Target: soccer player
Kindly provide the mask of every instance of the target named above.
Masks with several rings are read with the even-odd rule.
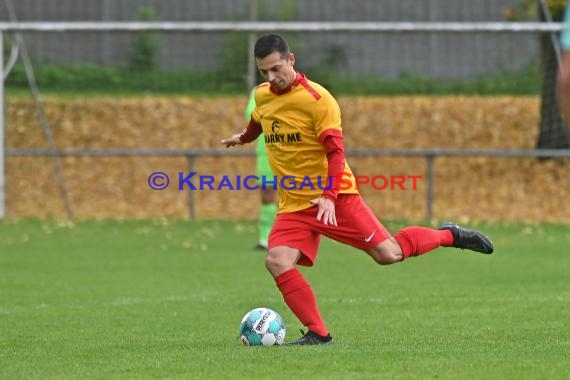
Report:
[[[261,182],[260,187],[260,194],[261,200],[260,211],[258,219],[258,242],[255,249],[267,250],[268,246],[268,239],[270,231],[274,222],[277,211],[277,207],[275,203],[275,187],[268,185],[264,187]],[[266,151],[264,139],[260,138],[257,145],[256,152],[256,160],[257,176],[260,178],[273,178]],[[255,90],[251,90],[249,99],[245,114],[246,122],[250,121],[252,113],[256,105],[254,96]]]
[[[424,254],[440,246],[461,248],[488,254],[493,252],[492,242],[480,232],[463,228],[453,224],[443,225],[439,230],[416,226],[407,227],[392,236],[374,215],[359,194],[350,168],[345,160],[340,109],[335,99],[326,89],[294,70],[295,58],[285,39],[278,35],[265,35],[257,40],[254,50],[257,67],[266,81],[255,89],[256,106],[246,130],[220,141],[228,147],[253,141],[263,133],[271,167],[278,179],[288,176],[285,187],[278,181],[279,204],[277,217],[270,234],[265,264],[288,306],[308,330],[301,338],[288,344],[312,345],[332,343],[332,338],[319,311],[314,293],[310,285],[296,266],[312,266],[316,260],[319,243],[322,235],[362,250],[379,264],[391,264]],[[332,183],[327,186],[316,186],[320,178],[332,178]],[[309,177],[314,186],[301,186],[305,181]]]
[[[561,110],[568,128],[570,128],[570,6],[567,6],[565,11],[564,20],[564,27],[560,37],[561,57],[561,62],[558,74],[558,89],[560,100]]]

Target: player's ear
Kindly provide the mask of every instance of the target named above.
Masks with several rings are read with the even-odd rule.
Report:
[[[295,57],[294,53],[290,52],[292,53],[289,53],[289,59],[291,66],[294,66],[295,61]]]

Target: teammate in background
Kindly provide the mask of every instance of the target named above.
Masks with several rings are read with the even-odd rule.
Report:
[[[492,242],[480,232],[463,228],[453,224],[445,224],[439,230],[415,226],[405,228],[392,236],[373,214],[359,194],[350,168],[345,160],[340,109],[335,99],[326,89],[294,70],[295,58],[286,41],[280,35],[265,35],[256,41],[254,52],[258,69],[266,81],[255,89],[256,105],[247,128],[242,132],[220,141],[228,147],[252,142],[263,133],[271,168],[277,177],[294,176],[296,185],[279,186],[279,211],[270,235],[265,265],[273,277],[287,305],[308,330],[301,338],[288,344],[312,345],[332,343],[332,338],[320,314],[313,290],[296,265],[312,266],[316,259],[321,235],[365,251],[377,264],[393,264],[431,251],[438,247],[455,247],[488,254],[493,252]],[[332,185],[323,190],[316,186],[299,188],[307,175],[315,185],[319,178],[332,178]]]
[[[276,216],[277,208],[275,201],[275,188],[272,186],[260,187],[260,194],[261,198],[260,211],[258,219],[258,242],[255,248],[260,249],[267,250],[268,246],[268,237]],[[258,141],[256,153],[256,160],[257,176],[260,178],[264,177],[269,178],[273,177],[269,163],[265,146],[265,141],[261,137]],[[255,89],[251,91],[245,114],[246,123],[250,121],[252,113],[256,106],[254,94]]]
[[[558,74],[558,88],[561,110],[568,128],[570,128],[570,6],[567,5],[564,17],[564,27],[562,31],[560,39],[561,55],[561,62]]]

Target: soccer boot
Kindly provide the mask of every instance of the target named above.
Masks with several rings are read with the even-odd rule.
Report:
[[[323,345],[330,344],[334,341],[330,334],[326,336],[322,336],[314,332],[309,330],[306,334],[301,330],[302,337],[292,342],[284,343],[284,345]]]
[[[268,249],[268,248],[267,244],[259,243],[252,248],[255,250],[260,250],[267,251]]]
[[[453,247],[470,250],[486,254],[490,254],[493,253],[494,249],[493,245],[490,239],[478,231],[467,229],[451,223],[447,223],[440,227],[440,230],[450,230],[453,236]]]

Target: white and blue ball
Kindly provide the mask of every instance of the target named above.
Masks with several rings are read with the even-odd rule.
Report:
[[[286,328],[282,318],[278,313],[271,309],[267,308],[257,308],[248,312],[242,319],[240,326],[240,338],[243,344],[250,346],[270,346],[282,344],[285,338]]]

